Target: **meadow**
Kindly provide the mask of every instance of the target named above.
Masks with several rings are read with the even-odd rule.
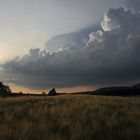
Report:
[[[88,95],[61,95],[59,96],[50,97],[48,96],[36,97],[32,96],[14,97],[0,98],[0,140],[106,140],[140,140],[140,97],[119,97]]]

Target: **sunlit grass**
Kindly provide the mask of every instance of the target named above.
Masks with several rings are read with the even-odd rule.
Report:
[[[0,98],[0,140],[34,140],[102,140],[106,139],[111,140],[136,140],[140,138],[140,98],[134,97],[105,97],[101,96],[81,95],[61,95],[63,96],[49,97],[28,97]]]

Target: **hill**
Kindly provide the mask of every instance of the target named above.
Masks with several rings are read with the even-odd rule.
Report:
[[[131,87],[107,87],[98,89],[94,91],[89,91],[76,93],[79,94],[85,94],[96,95],[111,96],[139,96],[140,94],[140,84],[137,84]]]
[[[108,88],[102,88],[95,91],[94,94],[98,95],[102,95],[115,96],[135,96],[140,95],[140,88],[132,87],[110,87]]]

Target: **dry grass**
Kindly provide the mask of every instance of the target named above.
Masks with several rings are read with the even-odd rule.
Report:
[[[102,140],[106,139],[111,140],[135,140],[140,139],[140,98],[132,97],[106,97],[86,95],[62,95],[64,96],[48,97],[24,97],[4,98],[0,98],[0,140]]]

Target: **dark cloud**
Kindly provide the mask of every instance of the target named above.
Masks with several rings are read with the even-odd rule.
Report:
[[[126,2],[127,7],[131,9],[135,12],[136,12],[140,11],[140,0],[125,0]]]
[[[62,50],[54,53],[48,53],[44,50],[36,49],[31,49],[28,54],[23,57],[18,57],[2,65],[3,73],[6,79],[14,83],[37,89],[41,89],[53,87],[66,87],[82,85],[94,85],[98,86],[118,84],[120,85],[127,84],[139,81],[140,75],[140,25],[140,13],[133,14],[129,11],[122,8],[116,9],[110,9],[106,11],[104,18],[101,24],[102,29],[95,32],[91,32],[85,41],[83,42],[84,37],[80,39],[82,43],[72,42],[66,45],[65,43]]]

